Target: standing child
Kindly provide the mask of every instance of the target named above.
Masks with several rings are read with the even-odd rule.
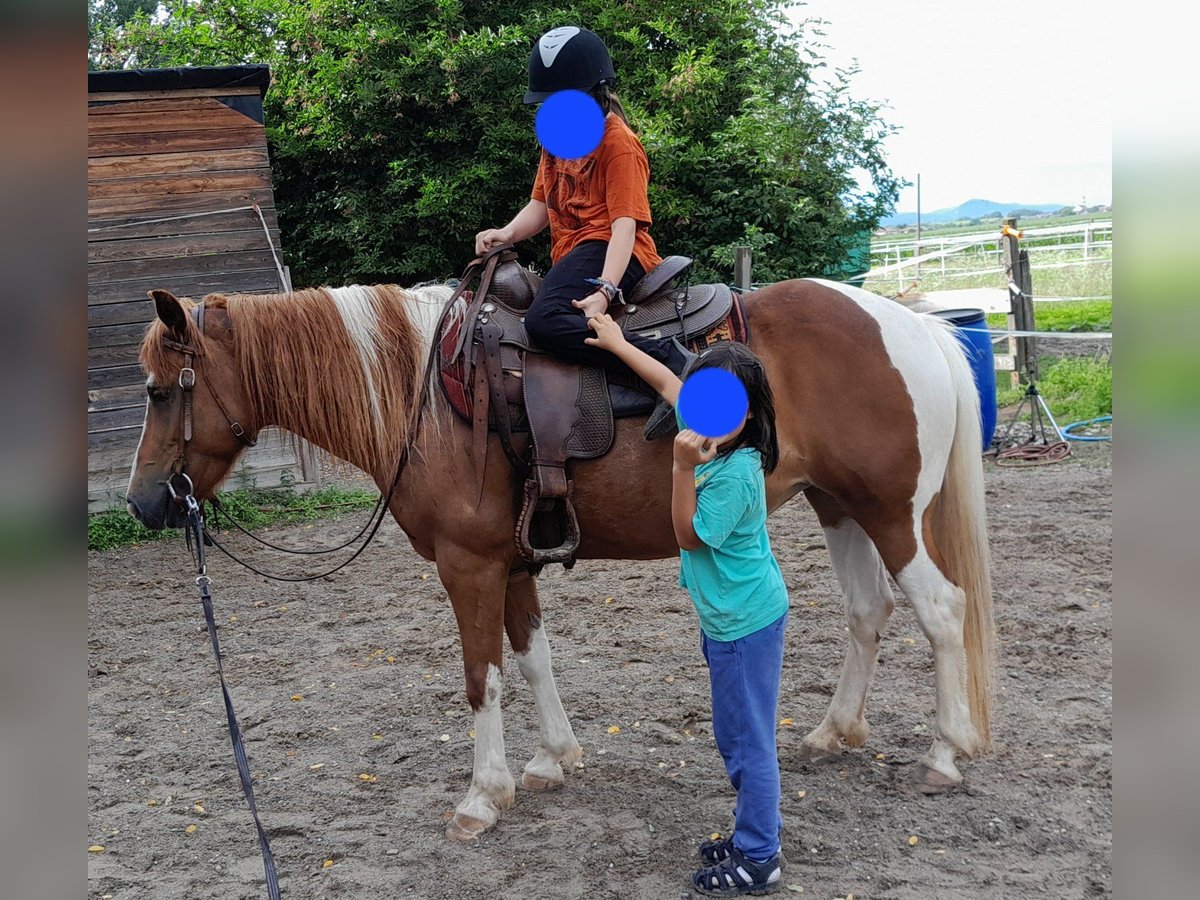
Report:
[[[690,364],[688,374],[712,366],[735,374],[746,390],[750,404],[745,418],[732,433],[711,440],[685,428],[675,437],[671,513],[681,559],[680,584],[690,592],[700,620],[703,652],[710,671],[714,736],[737,796],[733,837],[703,842],[698,850],[703,866],[692,876],[693,888],[710,896],[772,893],[780,888],[783,863],[781,847],[780,779],[776,743],[776,720],[788,603],[787,589],[767,539],[765,478],[779,462],[772,395],[760,360],[744,345],[722,341]],[[620,327],[606,314],[588,320],[596,336],[587,342],[616,354],[674,407],[682,384],[674,373],[626,341]]]

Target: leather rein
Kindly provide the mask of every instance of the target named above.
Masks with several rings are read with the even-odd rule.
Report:
[[[194,484],[187,472],[187,448],[193,436],[193,397],[196,384],[199,380],[199,359],[204,356],[202,346],[182,343],[169,338],[164,340],[163,345],[184,355],[184,365],[178,378],[183,394],[179,433],[179,453],[172,465],[172,473],[165,482],[172,498],[185,512],[195,505],[200,533],[205,544],[216,547],[233,561],[254,573],[272,580],[287,582],[309,582],[329,576],[353,562],[369,546],[386,517],[390,503],[410,454],[412,438],[420,422],[422,412],[427,399],[427,387],[434,354],[430,354],[419,402],[410,425],[409,438],[402,451],[393,480],[387,492],[382,491],[373,511],[359,532],[339,546],[317,550],[298,550],[277,545],[264,540],[237,523],[214,494],[210,499],[215,512],[241,532],[266,547],[294,555],[320,555],[345,549],[366,535],[365,539],[349,558],[326,571],[311,575],[279,575],[264,571],[234,554],[207,529],[201,507],[193,495]],[[232,417],[211,384],[207,382],[206,387],[222,413],[232,433],[248,448],[258,443],[236,419]],[[192,309],[199,334],[203,337],[205,305],[203,301]]]

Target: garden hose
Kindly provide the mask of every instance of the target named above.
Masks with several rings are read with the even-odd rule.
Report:
[[[1112,415],[1107,415],[1079,421],[1066,426],[1062,430],[1063,436],[1068,440],[1086,442],[1099,442],[1106,441],[1111,442],[1112,438],[1111,432],[1106,435],[1076,435],[1072,433],[1073,429],[1112,421]]]

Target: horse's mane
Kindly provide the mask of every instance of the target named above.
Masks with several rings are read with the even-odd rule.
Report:
[[[209,310],[227,310],[233,331],[239,377],[256,414],[296,433],[377,475],[395,466],[408,436],[434,320],[451,289],[439,286],[407,291],[393,284],[360,287],[308,289],[288,294],[207,296],[204,301]],[[158,383],[167,384],[177,377],[180,355],[163,345],[169,335],[166,326],[157,318],[148,330],[139,355],[143,367]],[[185,341],[201,347],[200,366],[216,336],[200,336],[189,313]],[[196,304],[189,300],[180,300],[188,313]]]

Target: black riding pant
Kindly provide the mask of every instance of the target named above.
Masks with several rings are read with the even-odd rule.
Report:
[[[556,263],[546,275],[538,292],[525,316],[524,325],[529,337],[542,349],[561,357],[581,364],[598,366],[613,374],[627,374],[630,370],[619,358],[604,349],[585,344],[585,339],[595,335],[589,328],[583,311],[573,306],[572,301],[584,298],[595,291],[595,287],[586,283],[585,279],[601,277],[609,242],[596,240],[581,243]],[[677,354],[670,338],[653,339],[627,333],[625,339],[652,357],[668,365]],[[637,257],[632,257],[619,285],[624,292],[630,290],[646,273]]]

